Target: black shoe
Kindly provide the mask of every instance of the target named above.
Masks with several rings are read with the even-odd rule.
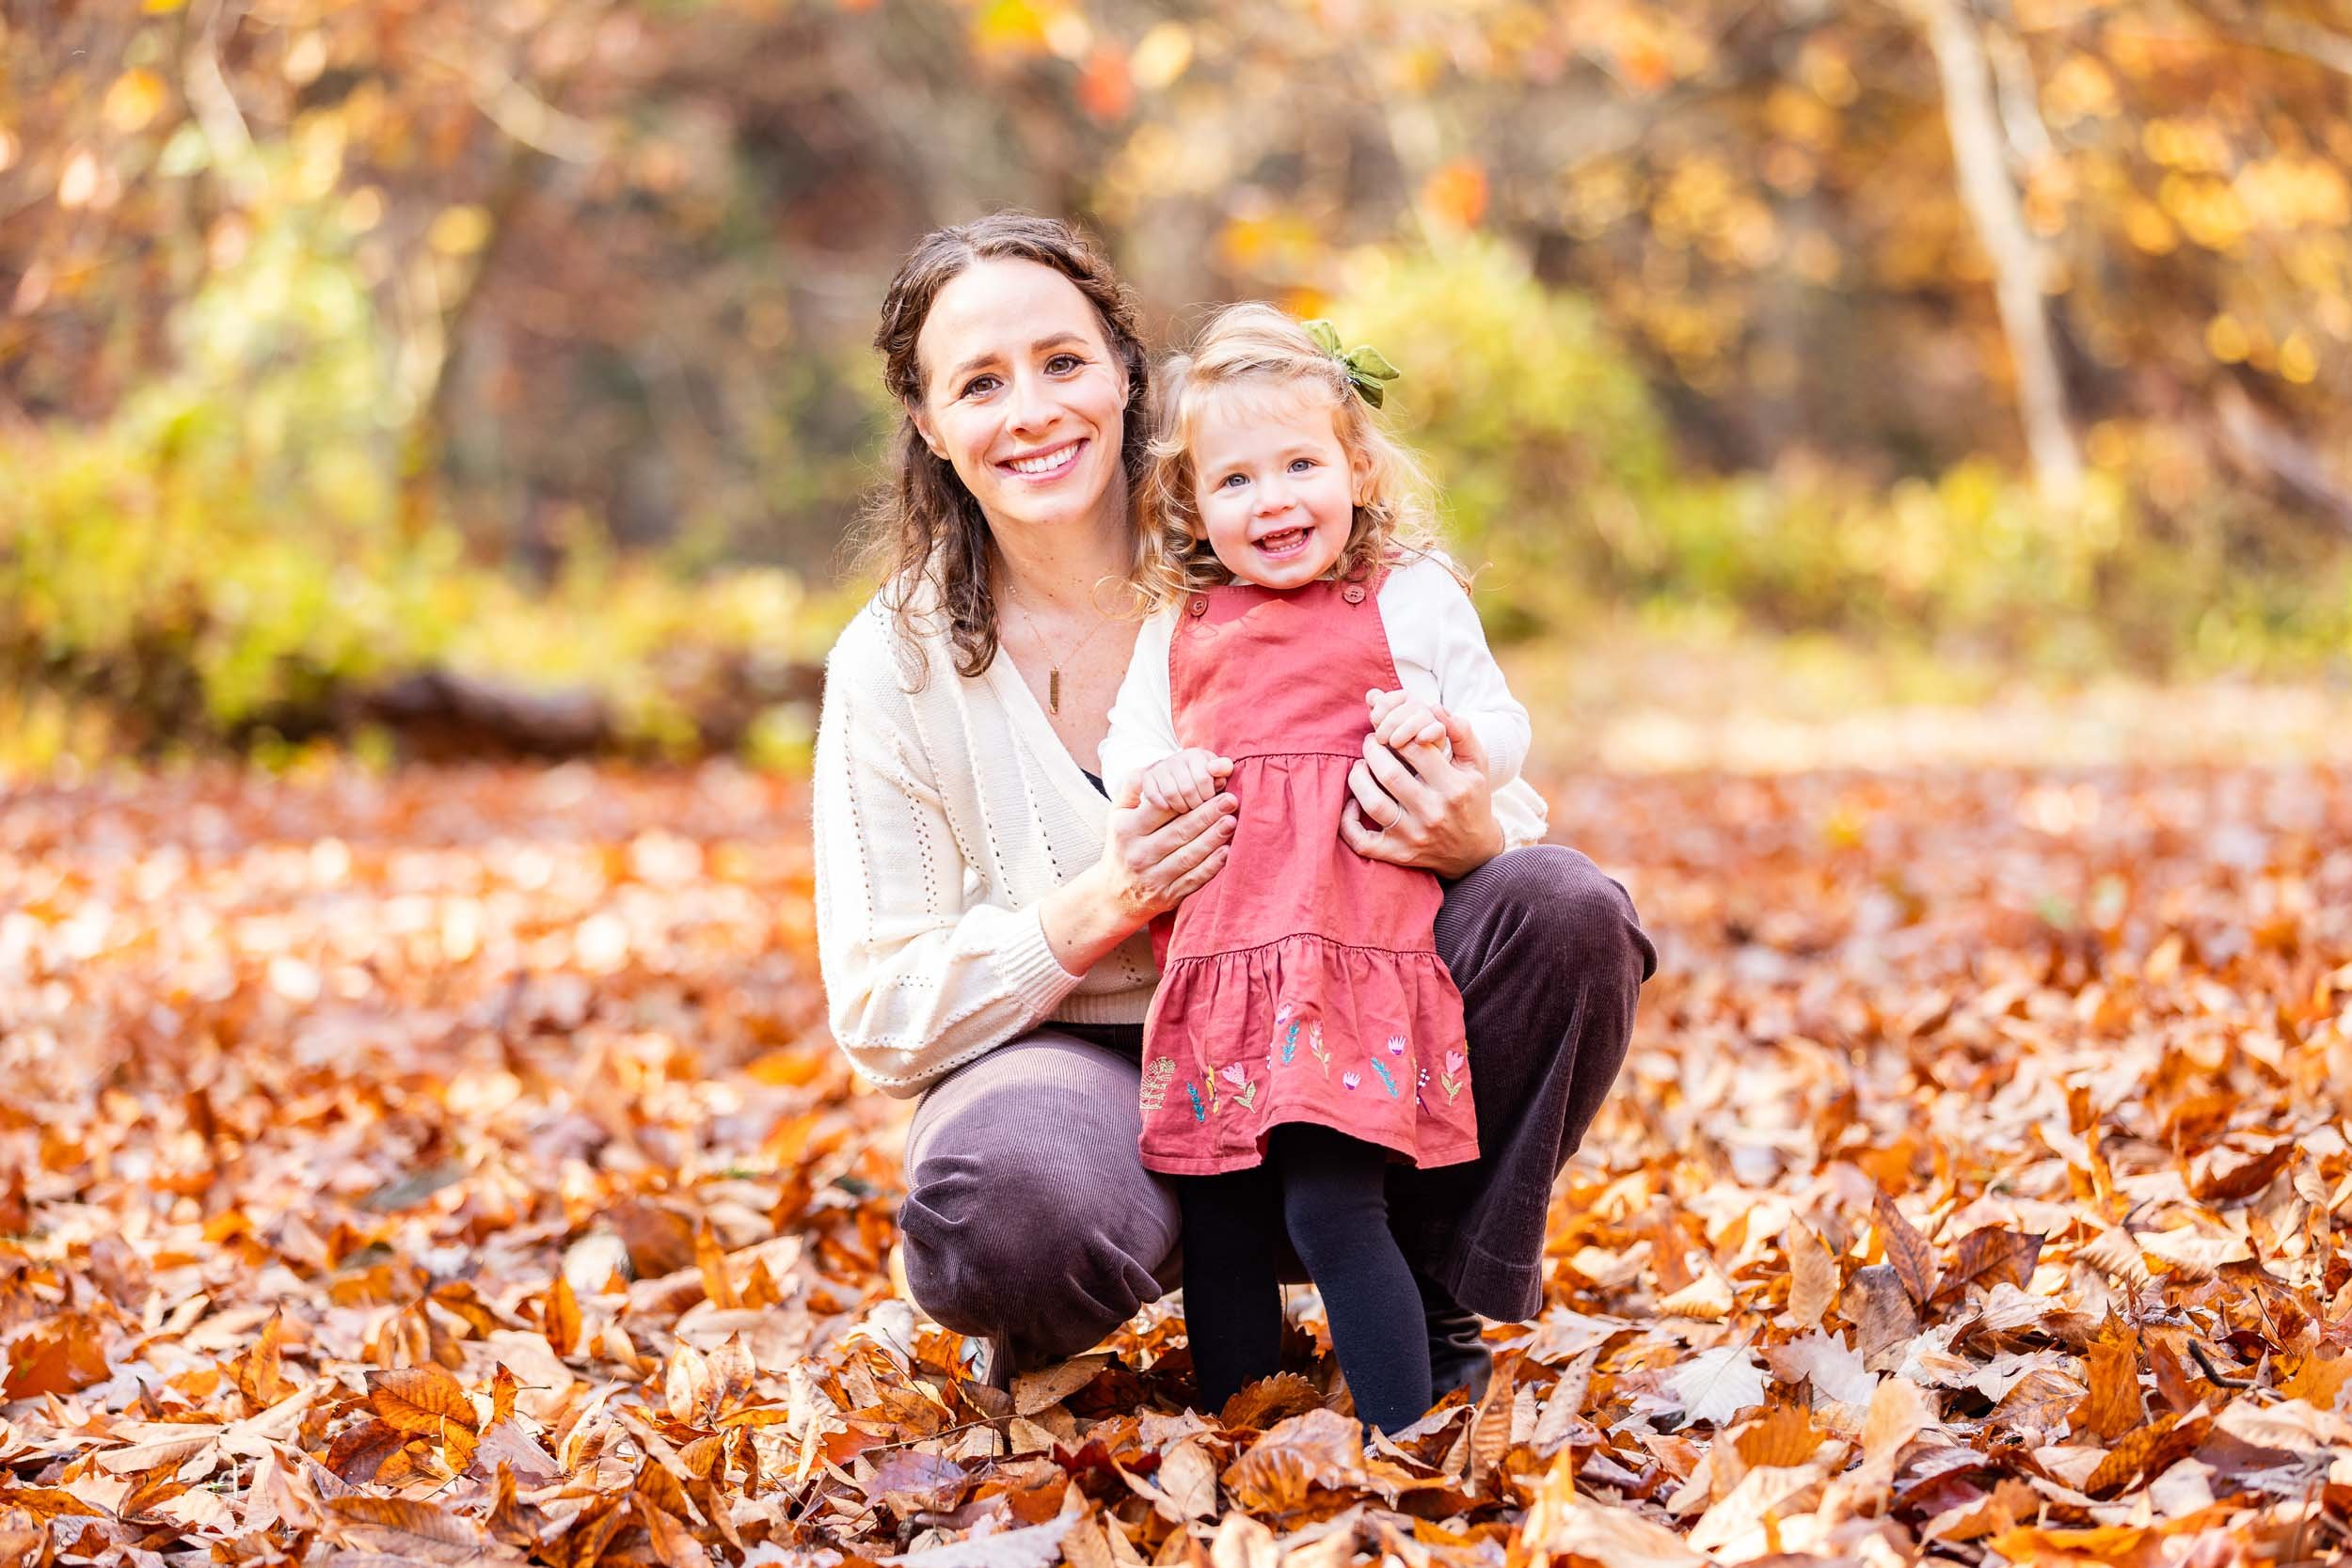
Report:
[[[1431,1364],[1433,1399],[1441,1399],[1454,1388],[1466,1388],[1473,1404],[1484,1399],[1494,1369],[1491,1354],[1483,1341],[1484,1319],[1455,1305],[1444,1288],[1415,1270],[1414,1276],[1422,1300]]]

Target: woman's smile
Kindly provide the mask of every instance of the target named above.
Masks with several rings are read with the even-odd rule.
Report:
[[[1000,470],[1033,483],[1048,483],[1059,479],[1073,468],[1088,444],[1087,438],[1081,437],[1041,451],[1001,461],[996,465]]]

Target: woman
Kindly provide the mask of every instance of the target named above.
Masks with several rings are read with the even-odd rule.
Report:
[[[1130,501],[1146,454],[1147,365],[1130,295],[1089,241],[1050,219],[1003,214],[926,236],[890,287],[876,341],[904,415],[894,455],[896,482],[877,518],[885,586],[843,633],[830,657],[814,768],[819,954],[834,1032],[860,1071],[890,1094],[923,1096],[906,1147],[909,1195],[900,1215],[909,1288],[932,1317],[1025,1363],[1082,1352],[1175,1282],[1175,1202],[1138,1161],[1137,1053],[1155,973],[1144,926],[1220,871],[1234,801],[1229,795],[1174,816],[1104,796],[1091,768],[1137,630],[1121,586],[1140,558]],[[1537,1309],[1548,1191],[1617,1073],[1653,954],[1623,889],[1573,849],[1542,845],[1542,802],[1522,785],[1490,791],[1475,736],[1448,716],[1449,747],[1391,752],[1371,741],[1351,772],[1343,837],[1359,854],[1430,869],[1450,880],[1435,937],[1462,994],[1477,1083],[1480,1161],[1391,1175],[1391,1214],[1424,1299],[1438,1389],[1485,1381],[1476,1314],[1517,1321]]]

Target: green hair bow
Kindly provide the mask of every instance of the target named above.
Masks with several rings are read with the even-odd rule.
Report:
[[[1386,383],[1396,379],[1403,373],[1376,349],[1366,343],[1343,353],[1338,332],[1329,320],[1316,319],[1302,324],[1319,346],[1343,365],[1357,393],[1375,410],[1383,406]]]

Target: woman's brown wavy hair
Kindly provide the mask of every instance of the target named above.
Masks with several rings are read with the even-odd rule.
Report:
[[[946,459],[932,454],[914,422],[926,392],[915,346],[936,297],[947,283],[980,260],[1019,259],[1051,268],[1068,278],[1094,308],[1108,345],[1129,379],[1120,458],[1131,496],[1137,494],[1149,461],[1148,364],[1133,295],[1096,244],[1080,230],[1052,218],[1009,212],[931,231],[911,250],[886,293],[873,344],[882,354],[884,383],[903,413],[892,443],[895,478],[876,492],[866,510],[863,561],[882,572],[882,596],[901,639],[910,645],[929,628],[916,626],[916,594],[931,583],[958,673],[969,679],[987,671],[998,647],[990,529],[979,505]],[[1145,544],[1139,531],[1136,545],[1139,567]]]

